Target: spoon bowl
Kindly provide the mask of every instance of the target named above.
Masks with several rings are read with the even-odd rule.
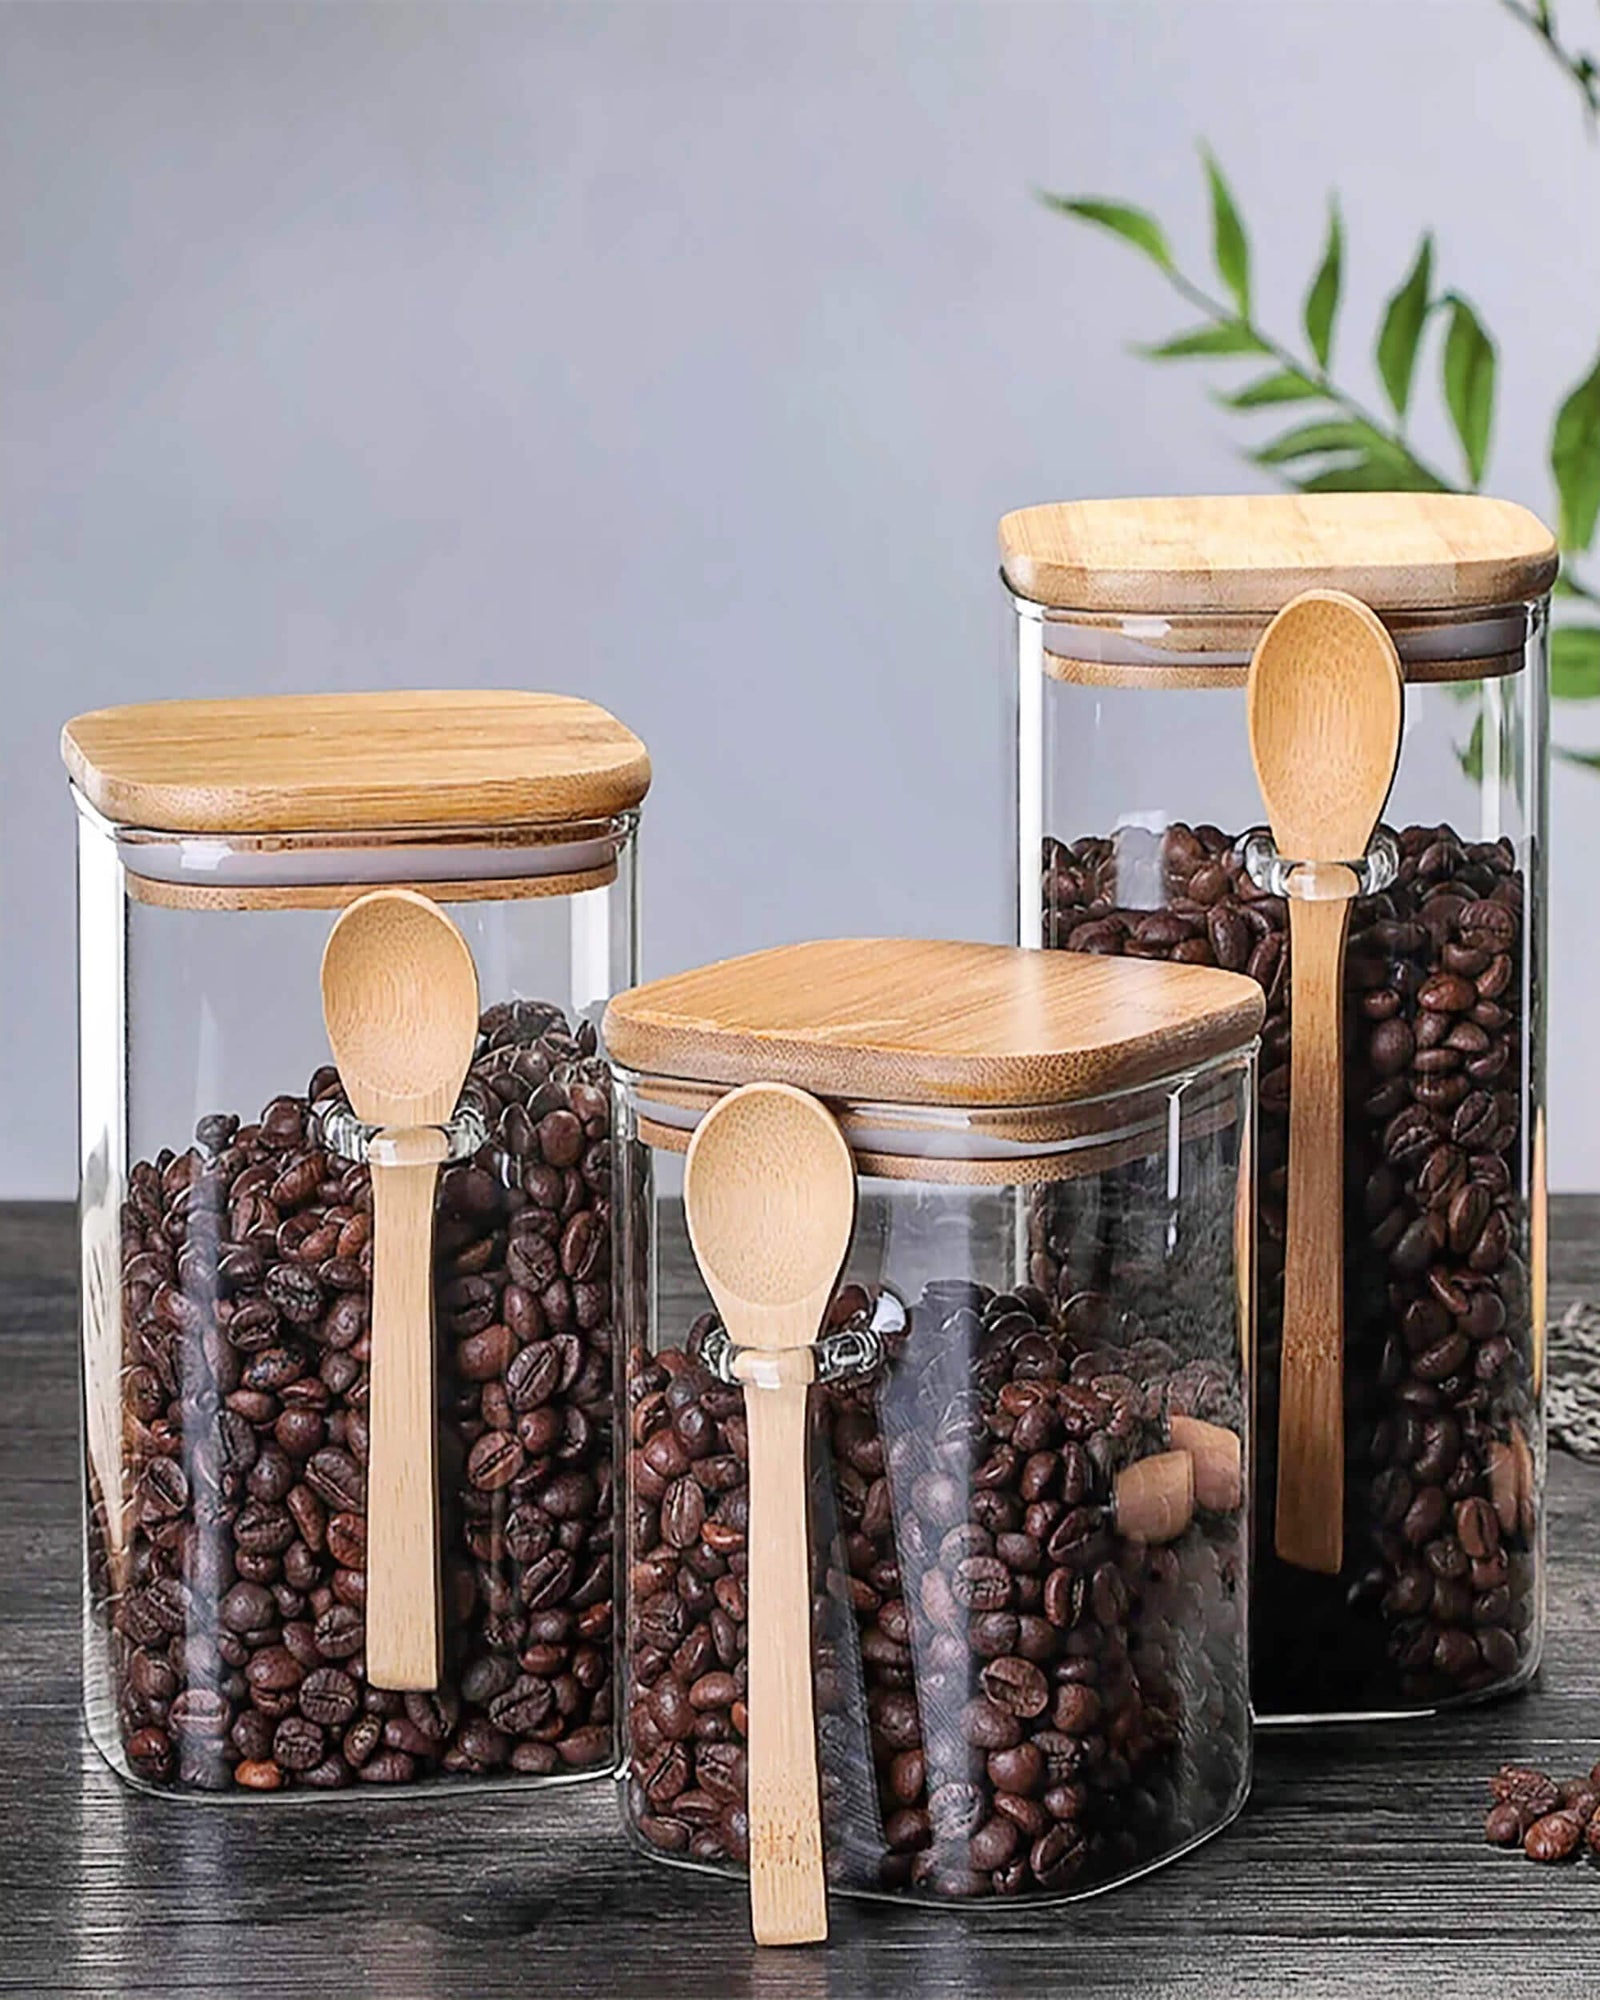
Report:
[[[1292,861],[1345,862],[1363,855],[1390,792],[1398,760],[1403,698],[1401,675],[1392,639],[1376,615],[1356,599],[1334,591],[1302,594],[1278,613],[1259,642],[1247,687],[1249,733],[1258,783],[1279,852]]]
[[[700,1121],[688,1153],[685,1195],[688,1224],[697,1260],[726,1326],[729,1312],[745,1319],[742,1308],[755,1308],[762,1319],[742,1345],[761,1345],[781,1334],[771,1316],[805,1312],[814,1300],[818,1311],[799,1341],[812,1340],[847,1252],[855,1213],[856,1184],[852,1157],[834,1119],[814,1097],[788,1086],[755,1084],[727,1095]]]
[[[478,1018],[478,988],[473,958],[460,932],[442,908],[409,890],[380,890],[351,903],[336,921],[324,951],[321,976],[325,1026],[341,1079],[358,1118],[382,1125],[439,1124],[452,1115],[474,1051]]]

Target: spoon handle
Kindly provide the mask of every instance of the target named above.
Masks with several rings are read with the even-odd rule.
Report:
[[[1275,1543],[1283,1561],[1318,1572],[1337,1575],[1343,1562],[1344,1456],[1343,1369],[1343,1155],[1342,968],[1350,901],[1337,896],[1327,900],[1289,900],[1291,1004],[1290,1120]]]
[[[752,1926],[758,1944],[796,1944],[824,1940],[828,1931],[812,1682],[812,1594],[807,1499],[807,1389],[801,1384],[747,1389],[745,1400],[750,1454],[749,1587],[752,1593],[747,1686]]]
[[[429,1690],[439,1685],[442,1668],[437,1502],[435,1375],[433,1343],[432,1256],[436,1164],[373,1164],[373,1316],[370,1357],[366,1641],[367,1678],[378,1687],[395,1690]]]

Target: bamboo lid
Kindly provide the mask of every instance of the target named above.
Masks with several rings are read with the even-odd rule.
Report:
[[[1482,496],[1405,492],[1087,500],[1030,507],[1004,516],[999,531],[1003,575],[1018,596],[1053,609],[1132,615],[1220,612],[1276,613],[1290,598],[1312,588],[1344,590],[1380,613],[1478,608],[1536,598],[1548,591],[1559,567],[1555,539],[1536,517],[1518,505]]]
[[[551,825],[606,817],[638,806],[650,784],[650,764],[643,744],[607,711],[582,699],[552,694],[499,690],[390,692],[164,702],[98,710],[75,717],[62,731],[62,755],[75,786],[96,810],[121,825],[192,834],[366,832],[399,827],[478,828]]]
[[[827,1098],[865,1103],[961,1107],[1051,1106],[1099,1097],[1187,1070],[1250,1044],[1264,1018],[1261,990],[1245,977],[1202,967],[977,944],[876,939],[807,942],[713,964],[633,989],[610,1002],[603,1027],[608,1051],[622,1066],[649,1075],[732,1086],[758,1080],[789,1083]]]

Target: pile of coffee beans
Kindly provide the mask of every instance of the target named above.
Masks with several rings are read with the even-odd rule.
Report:
[[[1587,1775],[1561,1781],[1528,1766],[1504,1765],[1489,1784],[1492,1803],[1484,1821],[1485,1840],[1501,1848],[1520,1848],[1533,1861],[1546,1864],[1566,1861],[1586,1852],[1590,1858],[1600,1863],[1600,1766],[1598,1762]]]
[[[125,1533],[116,1551],[99,1494],[94,1572],[109,1637],[117,1717],[128,1769],[150,1784],[257,1791],[604,1769],[612,1759],[610,1080],[587,1022],[572,1030],[559,1007],[520,999],[485,1012],[465,1093],[490,1135],[475,1157],[440,1172],[435,1248],[447,1671],[436,1691],[403,1695],[368,1684],[363,1667],[372,1212],[370,1170],[332,1154],[322,1132],[327,1105],[344,1106],[335,1070],[318,1071],[305,1096],[278,1096],[251,1125],[223,1113],[200,1119],[193,1146],[133,1166],[121,1215]]]
[[[1445,825],[1400,830],[1398,879],[1352,905],[1346,962],[1346,1516],[1344,1572],[1329,1580],[1278,1562],[1263,1536],[1255,1616],[1257,1705],[1268,1714],[1429,1705],[1514,1684],[1533,1669],[1538,1640],[1536,1436],[1522,1065],[1527,1008],[1523,883],[1510,842],[1469,842]],[[1286,1205],[1291,1018],[1287,903],[1252,880],[1239,839],[1212,826],[1173,824],[1160,834],[1125,828],[1114,837],[1045,842],[1043,938],[1057,948],[1218,966],[1251,975],[1267,996],[1259,1091],[1260,1520],[1273,1519]],[[1036,1226],[1033,1277],[1048,1293],[1071,1283],[1051,1245],[1058,1229],[1048,1211]]]
[[[1244,1514],[1238,1481],[1244,1413],[1239,1371],[1186,1360],[1154,1335],[1120,1342],[1108,1299],[1084,1292],[1065,1309],[1028,1284],[1003,1294],[961,1278],[930,1283],[914,1305],[849,1284],[836,1296],[829,1325],[873,1327],[887,1355],[877,1375],[812,1391],[813,1636],[825,1850],[836,1883],[944,1899],[1079,1892],[1171,1853],[1226,1821],[1242,1799],[1248,1768]],[[707,1366],[708,1314],[679,1346],[630,1353],[627,1479],[630,1577],[625,1727],[628,1820],[653,1849],[707,1864],[747,1860],[748,1447],[743,1392]],[[1174,1505],[1150,1510],[1152,1487]]]

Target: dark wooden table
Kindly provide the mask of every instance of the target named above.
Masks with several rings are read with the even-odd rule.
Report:
[[[1064,1910],[952,1915],[834,1902],[830,1945],[810,1952],[755,1952],[739,1888],[651,1866],[624,1847],[604,1784],[550,1794],[222,1805],[170,1802],[129,1793],[98,1760],[79,1718],[79,1496],[72,1220],[63,1206],[0,1206],[0,1351],[7,1402],[0,1456],[0,1992],[26,1995],[327,1997],[331,2000],[690,2000],[1016,1995],[1349,1996],[1349,2000],[1600,1996],[1600,1874],[1584,1865],[1548,1870],[1487,1850],[1480,1833],[1484,1776],[1508,1756],[1571,1772],[1600,1755],[1600,1471],[1552,1459],[1550,1633],[1540,1683],[1521,1700],[1446,1720],[1262,1740],[1253,1802],[1233,1828],[1176,1866],[1100,1900]],[[1557,1203],[1554,1307],[1600,1288],[1600,1198]]]

